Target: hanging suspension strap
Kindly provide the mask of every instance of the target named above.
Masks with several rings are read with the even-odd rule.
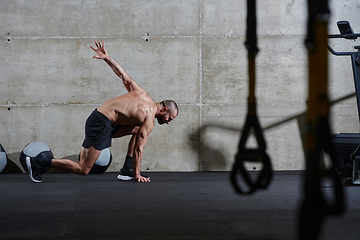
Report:
[[[252,193],[259,188],[266,188],[270,182],[272,177],[272,168],[270,159],[266,152],[266,145],[256,111],[255,84],[255,59],[258,52],[256,30],[256,0],[247,0],[247,23],[246,40],[245,44],[248,51],[248,64],[249,86],[248,107],[248,111],[242,135],[238,147],[238,151],[231,175],[231,181],[236,191],[241,194],[248,194]],[[250,177],[244,165],[247,162],[262,163],[262,168],[260,173],[255,180]],[[251,129],[253,129],[258,145],[258,149],[246,149],[245,146],[248,139]],[[245,191],[240,185],[237,176],[239,171],[248,188]]]
[[[331,141],[330,129],[328,116],[329,116],[328,86],[327,31],[327,24],[330,13],[327,0],[308,0],[308,10],[309,14],[308,25],[308,35],[306,41],[306,45],[308,49],[309,69],[309,92],[307,117],[308,127],[307,131],[306,160],[306,171],[304,188],[305,194],[300,211],[300,216],[299,235],[301,240],[308,240],[317,239],[323,219],[326,215],[342,213],[344,208],[344,198],[341,180],[335,169],[335,160],[334,147]],[[332,204],[325,198],[321,189],[321,184],[325,180],[331,180],[334,186],[332,189],[326,188],[333,191]],[[332,166],[326,170],[322,163],[322,149],[329,153]]]

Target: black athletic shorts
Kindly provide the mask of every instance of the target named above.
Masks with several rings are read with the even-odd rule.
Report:
[[[85,125],[85,138],[82,146],[87,149],[91,146],[98,150],[102,150],[106,148],[111,147],[111,136],[115,134],[119,130],[120,126],[115,126],[112,121],[100,112],[95,109],[88,118]]]

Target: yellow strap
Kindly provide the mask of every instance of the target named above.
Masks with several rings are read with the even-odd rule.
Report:
[[[328,117],[329,113],[328,90],[328,54],[327,45],[328,41],[327,26],[327,22],[316,22],[315,27],[315,47],[309,50],[308,54],[309,62],[309,88],[308,111],[308,120],[312,123],[316,123],[320,117]]]

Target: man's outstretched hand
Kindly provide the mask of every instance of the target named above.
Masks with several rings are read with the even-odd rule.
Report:
[[[147,178],[142,176],[138,176],[140,177],[136,177],[136,180],[139,182],[150,182],[150,179]]]
[[[108,55],[105,49],[105,45],[103,40],[102,45],[101,44],[99,40],[96,42],[95,40],[94,42],[97,48],[98,49],[93,48],[95,47],[89,46],[98,54],[93,57],[94,58],[101,59],[105,59]]]

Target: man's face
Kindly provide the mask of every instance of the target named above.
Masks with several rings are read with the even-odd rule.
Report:
[[[157,120],[160,125],[162,125],[166,123],[167,124],[169,124],[177,115],[176,111],[175,113],[168,112],[166,111],[162,113],[161,116],[157,117]]]

